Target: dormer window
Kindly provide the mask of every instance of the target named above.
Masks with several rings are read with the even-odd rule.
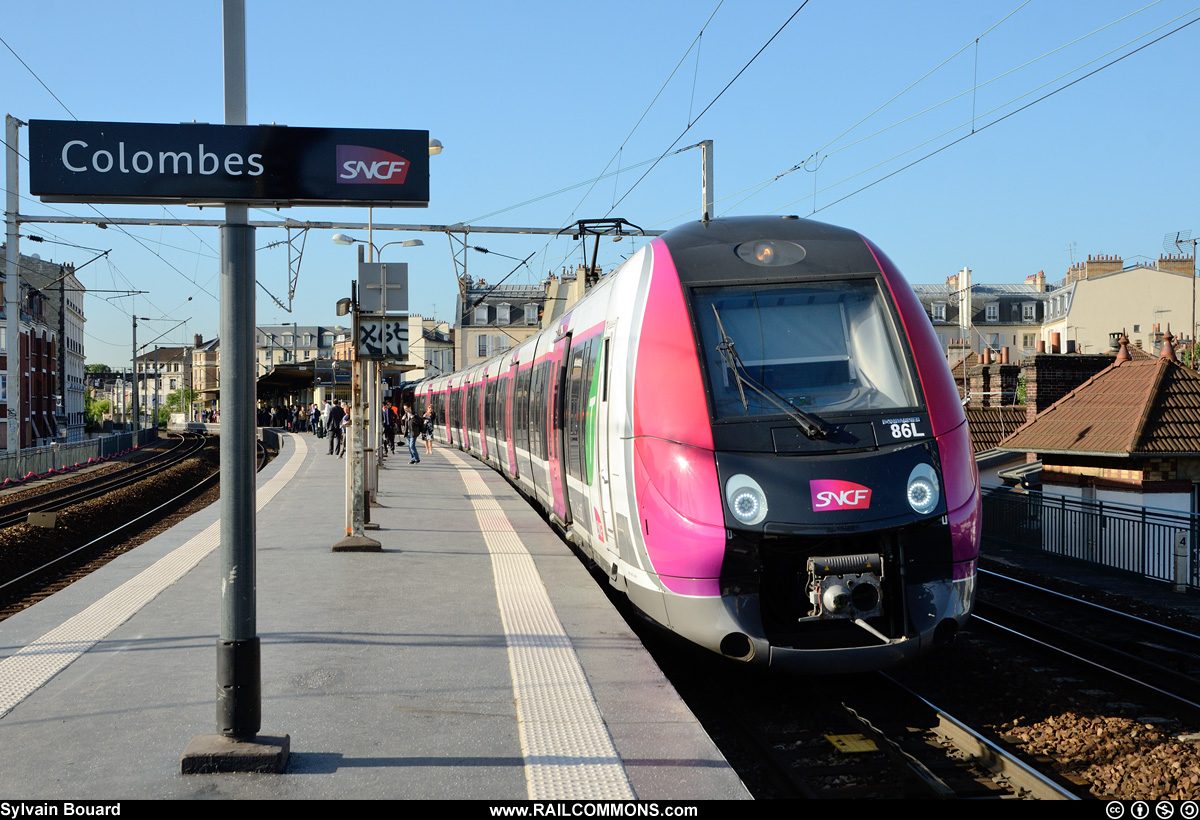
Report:
[[[524,317],[526,325],[536,325],[538,320],[537,313],[537,305],[534,303],[529,303],[524,306]]]
[[[946,317],[946,303],[942,302],[936,302],[932,304],[932,316],[934,320],[940,321],[944,321]]]
[[[999,303],[997,302],[987,303],[985,307],[985,322],[997,322],[999,319]]]
[[[488,309],[485,304],[481,304],[475,307],[474,314],[473,323],[477,325],[482,325],[487,324],[488,318]]]
[[[502,303],[497,306],[497,313],[496,324],[506,324],[511,321],[512,309],[510,304],[506,303]]]
[[[1027,302],[1023,304],[1023,313],[1022,318],[1026,321],[1034,321],[1036,318],[1036,302]]]

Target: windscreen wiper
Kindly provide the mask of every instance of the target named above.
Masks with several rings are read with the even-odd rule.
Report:
[[[727,335],[715,304],[712,307],[722,341],[716,348],[726,365],[733,373],[740,399],[745,411],[748,413],[748,404],[742,386],[742,378],[737,368],[738,360],[732,339]]]
[[[751,376],[736,351],[733,340],[725,332],[716,305],[712,305],[722,343],[716,347],[727,367],[733,372],[744,409],[748,412],[748,405],[743,388],[743,384],[775,406],[796,423],[810,439],[825,439],[830,431],[826,424],[815,415],[798,409],[785,401],[776,393],[763,385],[758,384]]]

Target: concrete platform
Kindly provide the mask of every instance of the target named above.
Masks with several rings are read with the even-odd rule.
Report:
[[[258,633],[262,641],[263,735],[291,738],[285,774],[180,774],[180,756],[194,737],[215,731],[216,643],[219,608],[216,505],[0,626],[0,790],[8,799],[261,798],[288,799],[744,799],[748,792],[571,551],[502,478],[466,456],[440,447],[416,466],[397,456],[381,471],[380,506],[371,510],[382,552],[333,553],[330,546],[343,536],[343,478],[346,461],[327,455],[327,440],[286,434],[280,456],[258,477]]]

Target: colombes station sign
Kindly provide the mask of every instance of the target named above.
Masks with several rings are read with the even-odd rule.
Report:
[[[32,120],[29,124],[30,192],[47,202],[141,203],[196,203],[217,205],[231,201],[265,205],[314,205],[426,207],[429,199],[428,131],[408,130],[341,129],[189,124],[180,125]]]

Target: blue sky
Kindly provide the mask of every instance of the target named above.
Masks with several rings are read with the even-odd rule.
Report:
[[[1200,16],[1193,2],[1124,2],[811,0],[793,17],[799,2],[717,0],[585,6],[555,2],[425,4],[386,2],[267,2],[247,0],[249,122],[304,126],[425,129],[447,146],[431,163],[431,203],[427,209],[375,209],[375,222],[560,227],[580,218],[618,216],[647,228],[664,229],[699,216],[700,151],[668,154],[638,183],[652,159],[705,139],[714,139],[717,214],[793,213],[855,228],[879,243],[913,282],[937,282],[967,264],[978,282],[1013,282],[1044,269],[1050,282],[1061,279],[1072,260],[1098,254],[1157,259],[1166,232],[1199,228],[1194,162],[1198,117],[1194,98],[1200,23],[1188,27],[1000,122],[1001,117]],[[0,102],[18,119],[220,123],[223,119],[220,2],[46,2],[5,5],[0,36],[34,73],[0,45]],[[87,360],[118,366],[129,358],[130,314],[191,320],[160,340],[168,344],[218,332],[216,229],[130,228],[141,244],[111,228],[26,224],[21,231],[113,253],[79,273],[88,288],[148,290],[136,300],[87,296]],[[332,230],[309,232],[292,314],[281,310],[259,289],[258,323],[334,324],[336,299],[348,295],[355,251],[331,243]],[[468,254],[468,273],[496,282],[530,253],[534,258],[507,281],[524,284],[584,259],[578,242],[472,233],[469,242],[495,252]],[[444,234],[376,234],[376,243],[420,237],[424,248],[384,250],[384,260],[410,262],[412,310],[453,320],[456,287],[450,243]],[[251,210],[251,218],[367,222],[366,209]],[[257,254],[257,279],[286,302],[287,254],[281,246]],[[75,247],[22,241],[22,252],[82,265],[95,254]],[[95,214],[85,205],[43,205],[27,196],[28,168],[21,163],[22,214]],[[629,240],[600,246],[606,271],[640,245]],[[106,205],[104,215],[162,217],[163,207]],[[139,328],[139,344],[175,324],[166,320]],[[221,211],[171,207],[171,215],[219,218]],[[286,238],[282,230],[258,230],[259,248]]]

